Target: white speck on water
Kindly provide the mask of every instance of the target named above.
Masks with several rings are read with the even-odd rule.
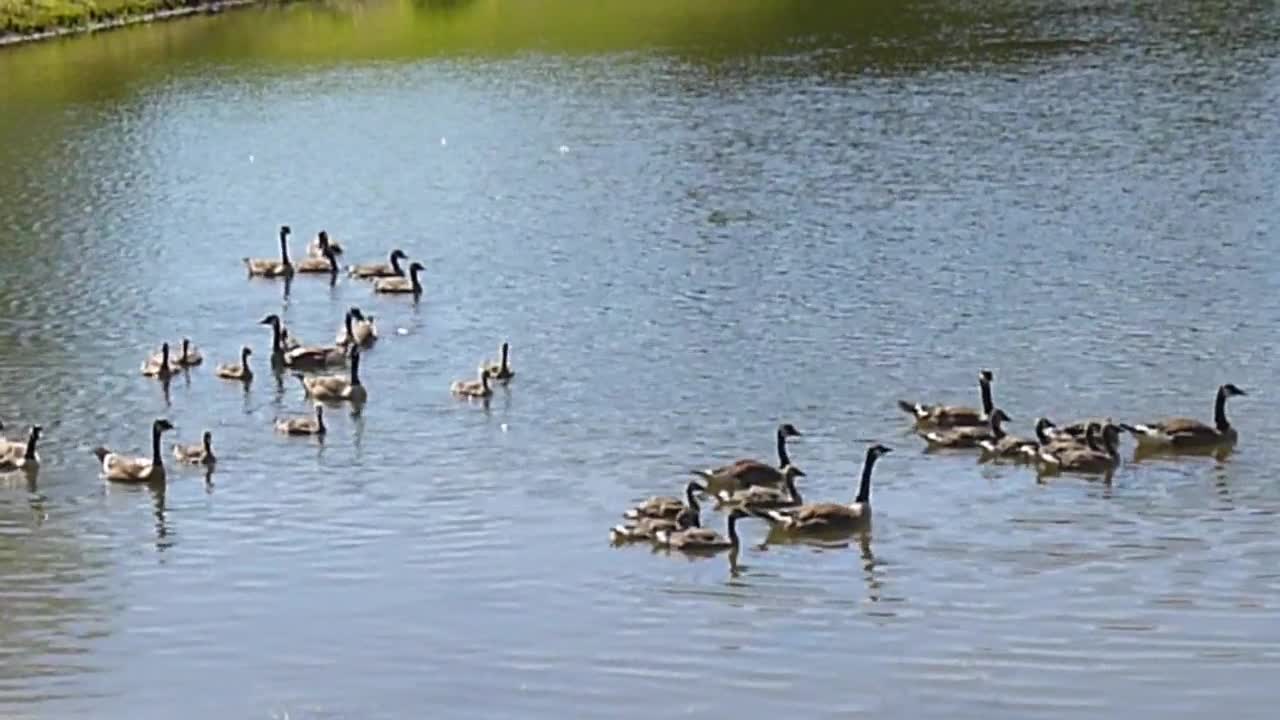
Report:
[[[563,145],[559,146],[559,152],[562,154],[567,154],[570,150],[568,146],[566,145]]]
[[[508,430],[508,424],[506,423],[500,423],[500,428],[502,432],[507,432]]]
[[[248,160],[250,164],[254,163],[255,161],[255,157],[252,153],[248,155]]]
[[[397,328],[396,333],[401,336],[408,335],[409,333],[408,329],[403,327],[399,327],[401,328]]]
[[[440,142],[441,146],[446,146],[447,144],[447,140],[445,137],[441,137]]]

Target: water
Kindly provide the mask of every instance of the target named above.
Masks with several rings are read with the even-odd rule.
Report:
[[[552,0],[253,10],[0,52],[0,380],[10,437],[31,421],[47,427],[38,481],[9,477],[0,484],[0,710],[6,717],[382,718],[420,716],[424,707],[474,717],[770,716],[1094,717],[1136,710],[1172,717],[1271,716],[1280,661],[1280,541],[1274,389],[1280,257],[1275,245],[1280,179],[1280,17],[1271,5],[1244,2],[812,4],[801,2],[601,4],[595,13]],[[633,500],[679,490],[688,468],[772,453],[772,429],[787,420],[806,433],[791,449],[810,499],[848,499],[867,442],[896,447],[877,472],[875,531],[843,548],[768,545],[760,522],[744,521],[740,563],[608,547],[606,531]],[[978,368],[996,370],[996,398],[1024,433],[1036,417],[1210,415],[1214,388],[1230,380],[1252,393],[1229,406],[1243,442],[1232,456],[1126,463],[1109,484],[976,465],[971,455],[924,455],[893,404],[898,397],[975,403]],[[376,314],[383,336],[362,367],[372,400],[361,417],[334,410],[325,443],[273,435],[273,417],[308,410],[296,379],[269,375],[263,315],[278,311],[305,341],[329,341],[350,304]],[[396,245],[427,265],[423,301],[377,297],[360,281],[246,281],[238,258],[271,255],[278,224],[294,226],[294,253],[321,227],[347,244],[349,261],[377,261]],[[213,476],[177,468],[165,491],[104,486],[89,450],[99,443],[143,453],[154,417],[172,418],[184,443],[210,428],[222,460]],[[510,339],[518,378],[486,407],[454,400],[446,388]],[[192,335],[209,361],[164,391],[136,368],[161,340]],[[248,393],[211,375],[248,341],[260,374]]]

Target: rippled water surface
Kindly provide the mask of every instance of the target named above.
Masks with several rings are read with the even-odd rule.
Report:
[[[1267,2],[788,3],[527,3],[483,1],[259,9],[0,52],[0,413],[12,438],[34,421],[46,426],[39,477],[0,478],[0,714],[7,717],[258,718],[526,717],[805,717],[1092,718],[1136,711],[1168,717],[1270,717],[1280,696],[1280,546],[1274,319],[1280,311],[1280,14]],[[607,531],[630,501],[679,489],[689,469],[749,456],[773,459],[772,428],[786,420],[805,432],[792,448],[808,498],[847,500],[868,442],[895,447],[877,471],[874,532],[836,548],[767,544],[762,523],[747,519],[738,563],[608,546]],[[996,371],[996,398],[1025,433],[1035,417],[1211,415],[1214,388],[1229,380],[1251,392],[1229,406],[1243,441],[1230,457],[1125,462],[1110,484],[979,465],[971,454],[925,454],[893,403],[900,397],[975,403],[978,368]],[[372,400],[360,417],[335,408],[324,444],[272,434],[274,416],[308,411],[297,379],[268,372],[269,332],[255,321],[277,311],[305,341],[328,341],[353,303],[376,315],[384,338],[363,360]],[[246,281],[239,257],[272,255],[278,224],[295,228],[294,253],[321,227],[346,244],[350,261],[374,261],[398,245],[427,266],[423,301],[378,297],[357,280]],[[172,468],[166,489],[105,486],[89,450],[97,443],[144,453],[154,417],[172,418],[184,443],[210,428],[222,460],[214,475]],[[510,339],[518,377],[486,406],[454,400],[447,388]],[[159,341],[193,336],[210,361],[163,389],[136,369]],[[260,375],[247,392],[211,372],[251,343]]]

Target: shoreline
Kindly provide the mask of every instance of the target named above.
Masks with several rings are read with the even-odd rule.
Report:
[[[18,33],[0,34],[0,49],[41,41],[95,33],[137,25],[170,20],[201,14],[214,14],[227,10],[235,9],[257,4],[262,0],[211,0],[193,5],[122,16],[91,22],[87,24],[53,28],[29,33]]]

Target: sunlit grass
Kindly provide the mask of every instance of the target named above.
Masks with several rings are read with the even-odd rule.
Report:
[[[191,0],[0,0],[0,33],[26,34],[57,28],[83,26],[96,21],[111,19],[196,4]]]

